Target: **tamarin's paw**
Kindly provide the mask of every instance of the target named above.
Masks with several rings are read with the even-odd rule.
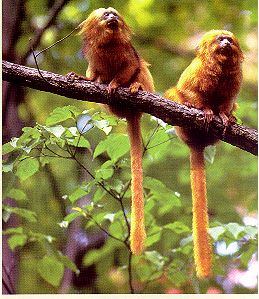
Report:
[[[204,118],[205,130],[208,131],[210,122],[212,121],[214,113],[213,113],[212,109],[208,108],[206,108],[203,110],[205,114]]]
[[[109,94],[113,94],[119,86],[119,85],[116,81],[112,80],[109,84],[107,89],[108,93]]]
[[[234,117],[233,115],[227,116],[224,112],[220,112],[219,115],[220,119],[221,119],[224,126],[224,129],[222,135],[224,137],[228,126],[232,123],[235,123],[236,121],[235,115]]]
[[[138,82],[135,82],[131,84],[129,88],[129,89],[131,93],[135,93],[139,91],[139,90],[143,90],[143,86],[142,84]]]
[[[70,82],[74,82],[77,78],[78,80],[79,75],[78,75],[74,72],[70,72],[66,74],[67,81]]]
[[[73,82],[76,80],[90,80],[89,78],[79,75],[74,72],[70,72],[66,74],[67,81],[72,83]]]
[[[229,118],[224,112],[220,112],[219,115],[220,119],[221,119],[224,126],[225,127],[227,127],[230,123]]]

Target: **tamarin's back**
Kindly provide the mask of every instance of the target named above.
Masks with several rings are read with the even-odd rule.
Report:
[[[101,8],[94,11],[87,19],[83,25],[81,31],[84,35],[84,46],[83,50],[85,57],[89,63],[86,76],[91,78],[94,77],[95,81],[103,83],[110,83],[115,77],[119,86],[130,87],[130,84],[137,80],[141,85],[142,89],[150,92],[154,91],[153,79],[148,69],[148,64],[142,59],[134,48],[131,43],[131,31],[117,11],[112,8],[105,9]],[[105,14],[111,13],[116,20],[117,24],[111,20],[110,22],[111,30],[107,30],[107,19],[109,16],[104,20]],[[118,29],[114,30],[114,26],[118,26]]]
[[[177,102],[193,107],[204,110],[206,118],[206,121],[210,121],[213,114],[220,116],[224,124],[227,125],[229,120],[231,121],[233,117],[232,113],[236,108],[235,100],[241,85],[242,77],[241,63],[243,59],[243,55],[237,40],[231,32],[226,31],[212,30],[205,34],[199,44],[197,50],[197,55],[188,67],[183,72],[176,86],[168,90],[165,94],[165,96]],[[213,136],[195,130],[184,128],[177,128],[178,134],[185,143],[193,147],[206,147],[207,145],[214,144],[218,139]]]

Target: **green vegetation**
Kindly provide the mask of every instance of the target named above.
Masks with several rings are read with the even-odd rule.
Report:
[[[96,272],[86,279],[92,281],[83,288],[69,281],[68,293],[129,293],[132,288],[138,293],[169,293],[175,291],[186,293],[206,293],[211,286],[223,293],[257,293],[256,287],[230,283],[229,273],[235,269],[246,272],[257,254],[257,228],[251,221],[256,219],[257,207],[257,157],[223,142],[206,150],[210,230],[214,251],[214,274],[209,280],[199,281],[195,276],[192,252],[191,222],[192,214],[189,172],[188,150],[176,136],[172,127],[149,115],[142,117],[142,129],[144,148],[144,169],[145,209],[147,234],[146,251],[141,257],[131,256],[128,246],[128,228],[130,216],[130,169],[129,148],[125,121],[107,114],[95,103],[82,102],[27,88],[24,102],[19,105],[19,116],[27,125],[20,136],[16,136],[3,146],[4,161],[3,166],[3,198],[11,198],[17,203],[15,208],[3,202],[3,218],[6,223],[14,213],[19,220],[17,226],[3,231],[8,237],[9,247],[19,253],[18,293],[59,293],[65,269],[70,269],[76,277],[81,276],[78,261],[69,259],[64,249],[70,242],[83,247],[82,260],[84,267],[94,265]],[[55,24],[45,31],[38,50],[45,48],[70,32],[95,8],[113,6],[123,15],[134,31],[133,44],[150,64],[157,92],[162,94],[168,88],[176,83],[181,73],[194,56],[195,45],[202,33],[211,29],[229,29],[238,37],[245,54],[243,86],[238,99],[239,108],[237,114],[239,121],[253,128],[257,127],[257,5],[256,0],[214,1],[169,0],[123,1],[97,1],[73,0],[68,3],[60,13]],[[73,71],[84,75],[87,64],[81,54],[81,37],[74,35],[38,57],[40,68],[62,74]],[[42,5],[35,5],[35,1],[30,0],[25,3],[26,20],[22,25],[22,34],[17,45],[17,51],[21,56],[27,50],[29,38],[34,34],[32,25],[41,25],[48,15],[48,1],[41,1]],[[100,236],[103,241],[97,249],[84,243],[86,236]],[[35,66],[30,58],[28,65]],[[224,246],[229,250],[221,251]]]

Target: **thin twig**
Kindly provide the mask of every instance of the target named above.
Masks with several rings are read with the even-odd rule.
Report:
[[[62,9],[70,0],[57,0],[51,8],[49,12],[48,11],[48,16],[49,16],[44,26],[36,31],[36,32],[32,40],[31,41],[27,51],[25,53],[21,58],[20,61],[21,64],[24,64],[26,61],[31,52],[31,48],[36,48],[40,42],[42,36],[46,30],[47,29],[53,24],[59,13]]]
[[[110,195],[115,199],[118,201],[119,201],[119,199],[116,194],[114,194],[113,190],[111,190],[107,189],[103,183],[99,182],[97,182],[98,184],[99,185]],[[95,178],[93,174],[75,157],[71,156],[71,158],[73,158],[78,164],[79,165],[88,173],[86,174],[89,174],[91,178],[95,180]]]
[[[147,148],[151,141],[153,137],[156,133],[158,130],[160,126],[158,123],[157,125],[152,133],[149,138],[146,144],[145,146],[144,144],[144,148],[143,155],[143,157],[145,153],[147,149]]]
[[[93,217],[93,216],[88,213],[87,214],[87,215],[99,228],[101,230],[109,236],[114,239],[121,242],[122,243],[124,243],[124,240],[121,239],[116,237],[110,233],[99,224]]]
[[[48,50],[64,40],[70,36],[77,30],[80,28],[80,25],[75,28],[68,34],[64,37],[59,40],[53,44],[42,50],[35,55],[37,57],[42,53]]]
[[[135,294],[135,291],[133,285],[132,269],[132,252],[129,250],[128,268],[128,279],[129,283],[130,291],[131,294]]]
[[[149,150],[156,147],[168,142],[176,138],[177,137],[172,137],[162,142],[156,144],[152,146],[146,148],[146,150]]]
[[[59,85],[55,83],[49,81],[45,78],[44,77],[40,69],[39,68],[37,60],[33,47],[32,46],[31,50],[34,60],[36,67],[40,76],[46,83],[54,86],[59,87]]]
[[[45,146],[47,150],[48,150],[52,153],[58,157],[63,158],[69,158],[71,157],[63,156],[55,152],[48,147],[46,143],[44,143]]]

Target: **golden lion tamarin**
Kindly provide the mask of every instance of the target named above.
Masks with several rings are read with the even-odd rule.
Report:
[[[153,80],[148,68],[148,64],[141,58],[132,45],[131,40],[131,30],[122,17],[114,8],[100,8],[92,12],[89,16],[80,26],[84,38],[83,51],[84,55],[88,62],[88,68],[86,73],[86,77],[78,76],[81,78],[101,83],[108,84],[108,91],[110,95],[119,87],[125,87],[129,88],[130,92],[135,93],[140,89],[145,91],[154,92]],[[132,252],[137,255],[141,254],[144,248],[145,233],[144,220],[144,200],[142,182],[142,145],[140,124],[141,120],[141,113],[124,105],[117,105],[113,104],[106,107],[117,116],[126,118],[131,148],[131,166],[132,178],[131,185],[132,195],[131,224],[130,243]]]
[[[203,36],[198,46],[196,58],[192,62],[185,70],[182,74],[176,86],[166,91],[165,97],[185,105],[203,110],[205,114],[205,125],[207,126],[212,119],[212,115],[218,115],[221,119],[225,127],[236,120],[232,113],[236,108],[236,98],[240,88],[242,77],[241,64],[243,60],[243,55],[239,45],[238,41],[231,32],[223,30],[211,30]],[[216,143],[219,139],[205,132],[184,127],[176,127],[177,134],[190,149],[190,171],[193,205],[193,228],[194,258],[196,266],[197,276],[201,278],[209,276],[211,272],[212,256],[212,251],[209,239],[208,230],[208,220],[204,152],[205,147]]]

